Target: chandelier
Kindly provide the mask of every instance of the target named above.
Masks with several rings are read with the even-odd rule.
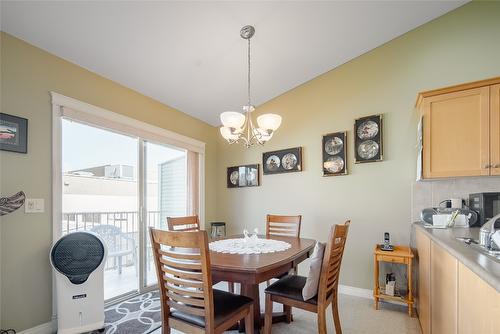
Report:
[[[257,117],[257,123],[258,127],[254,126],[251,115],[255,108],[251,103],[251,93],[250,89],[251,85],[250,69],[251,71],[250,40],[255,32],[255,27],[248,25],[242,28],[240,32],[240,36],[248,41],[248,92],[248,104],[242,107],[243,113],[232,111],[228,111],[221,113],[220,118],[223,125],[220,129],[221,136],[231,144],[238,143],[242,143],[248,148],[256,144],[263,145],[272,138],[273,134],[280,126],[282,118],[276,114],[264,114]]]

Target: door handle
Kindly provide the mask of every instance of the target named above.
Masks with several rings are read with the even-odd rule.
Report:
[[[492,165],[488,164],[487,163],[484,167],[484,169],[488,169],[492,167]]]
[[[500,164],[496,164],[494,165],[490,166],[493,168],[500,168]]]

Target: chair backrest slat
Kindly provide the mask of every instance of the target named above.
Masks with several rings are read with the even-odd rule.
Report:
[[[336,225],[331,228],[330,235],[326,246],[323,260],[318,293],[318,299],[324,301],[330,296],[334,289],[337,289],[342,259],[349,229],[350,221],[346,221],[346,223],[342,225]]]
[[[281,236],[300,237],[300,233],[301,221],[302,215],[294,216],[271,215],[267,214],[266,231],[266,236]]]
[[[203,231],[181,232],[163,231],[150,228],[151,240],[161,295],[162,317],[168,319],[171,308],[192,315],[205,317],[206,328],[214,328],[213,297],[207,232]]]
[[[187,232],[188,231],[199,231],[200,229],[199,218],[195,215],[196,216],[176,217],[167,217],[167,223],[169,231]]]

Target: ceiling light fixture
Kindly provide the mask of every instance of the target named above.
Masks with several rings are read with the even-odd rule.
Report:
[[[248,25],[242,28],[240,32],[240,36],[248,41],[248,103],[242,108],[244,113],[232,111],[228,111],[221,113],[220,118],[223,125],[220,129],[221,136],[231,144],[236,143],[242,143],[248,148],[256,144],[263,145],[272,138],[273,134],[279,127],[282,119],[280,115],[274,114],[264,114],[257,117],[257,121],[258,127],[256,128],[252,122],[251,113],[256,109],[251,103],[251,93],[250,89],[251,85],[250,74],[251,67],[250,44],[250,40],[255,32],[255,27]]]

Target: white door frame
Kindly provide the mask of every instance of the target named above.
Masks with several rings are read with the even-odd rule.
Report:
[[[199,210],[200,222],[205,223],[205,143],[197,140],[156,126],[116,113],[54,92],[50,92],[52,104],[52,198],[53,244],[61,237],[62,199],[62,118],[72,119],[76,121],[127,135],[132,135],[139,138],[139,145],[143,145],[144,140],[173,146],[195,152],[199,154]],[[143,196],[139,196],[139,218],[144,219],[144,201]],[[144,281],[143,273],[144,263],[139,268],[140,282]],[[143,167],[139,159],[139,177],[144,178]],[[152,290],[155,286],[146,288],[140,286],[141,290]],[[144,232],[140,228],[139,237],[144,238]],[[55,288],[53,279],[53,300],[55,300]],[[53,316],[56,316],[55,302],[53,304]],[[144,254],[144,250],[140,249],[138,255]],[[142,155],[142,151],[138,145],[138,153]]]

